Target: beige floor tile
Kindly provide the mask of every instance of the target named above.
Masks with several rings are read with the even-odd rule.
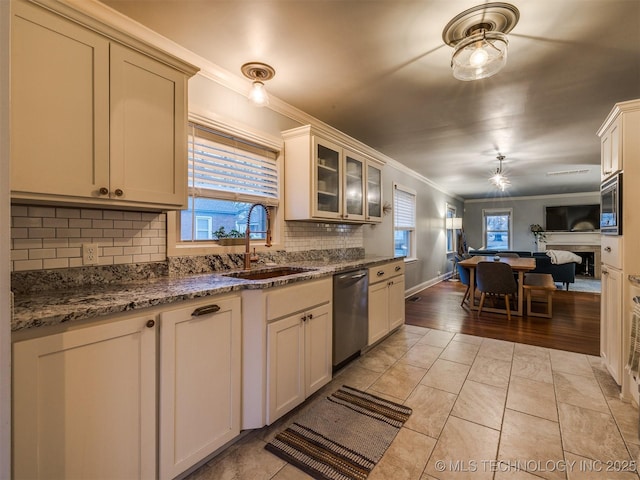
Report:
[[[434,438],[438,438],[456,400],[456,395],[445,391],[429,387],[422,385],[418,385],[406,401],[405,404],[413,409],[413,413],[404,425],[406,427]]]
[[[277,472],[277,474],[271,480],[312,480],[313,478],[301,470],[297,468],[290,464],[286,464],[284,468]]]
[[[368,351],[364,356],[363,356],[356,360],[361,367],[377,372],[381,373],[385,371],[398,360],[397,359],[404,355],[405,351],[400,349],[394,348],[396,349],[385,348],[380,345]]]
[[[510,361],[499,360],[482,356],[477,356],[472,366],[467,379],[503,388],[507,388],[509,381],[512,365]]]
[[[600,386],[605,397],[608,398],[612,397],[618,399],[621,392],[621,388],[615,381],[611,375],[606,368],[602,365],[592,365],[594,375]]]
[[[505,361],[511,362],[513,357],[514,349],[514,343],[500,340],[484,338],[479,351],[478,352],[478,356],[482,356]]]
[[[444,331],[440,330],[434,330],[432,329],[419,340],[419,343],[423,343],[439,347],[446,347],[451,340],[454,336],[454,333]]]
[[[507,391],[506,389],[467,380],[464,384],[451,413],[451,414],[463,419],[468,420],[500,431],[504,412]]]
[[[639,415],[638,408],[634,407],[629,402],[624,402],[618,398],[610,398],[608,401],[609,408],[624,439],[625,443],[630,444],[640,445],[639,432],[639,427],[638,423],[639,419]]]
[[[554,388],[552,384],[536,381],[521,377],[513,377],[509,385],[506,408],[557,422],[558,422],[558,417],[556,399]]]
[[[622,461],[629,460],[630,456],[626,448],[621,435],[611,414],[600,412],[563,403],[559,403],[559,417],[562,433],[564,449],[569,452],[596,460],[607,461]]]
[[[456,333],[453,339],[454,341],[458,341],[468,343],[479,345],[483,342],[483,337],[479,337],[477,336],[460,333]]]
[[[493,479],[493,473],[487,468],[482,467],[495,460],[499,439],[499,432],[493,429],[476,424],[456,417],[450,416],[447,422],[425,469],[425,473],[441,480],[456,479]]]
[[[517,343],[514,346],[514,358],[518,357],[529,360],[542,361],[550,361],[550,356],[549,349],[542,347]]]
[[[561,372],[592,377],[594,374],[590,363],[586,355],[572,352],[550,349],[550,353],[552,368],[553,371]]]
[[[469,371],[470,366],[446,360],[438,359],[419,383],[452,393],[456,394],[460,391]]]
[[[472,364],[480,347],[479,345],[455,341],[451,341],[443,351],[440,356],[441,359],[462,363],[468,365]]]
[[[544,361],[533,359],[529,361],[523,358],[519,357],[514,359],[512,365],[511,375],[551,384],[553,384],[553,378],[550,360]]]
[[[568,480],[638,480],[638,476],[634,471],[634,463],[630,462],[629,463],[621,462],[609,464],[576,455],[569,452],[565,452],[565,456],[568,476]]]
[[[609,413],[609,408],[598,383],[595,378],[556,371],[553,373],[557,400],[561,402],[602,412]]]
[[[563,479],[567,476],[559,470],[538,468],[539,464],[545,465],[549,462],[558,462],[564,459],[559,427],[558,423],[512,410],[506,408],[503,424],[498,459],[512,465],[522,464],[524,470],[544,478],[553,479]]]
[[[399,329],[407,331],[409,333],[415,334],[423,336],[431,330],[429,328],[405,324]]]
[[[400,363],[405,363],[427,369],[431,367],[434,362],[443,351],[443,347],[437,347],[425,344],[416,344],[402,357],[397,361]]]
[[[286,463],[278,457],[264,449],[265,442],[255,437],[248,437],[246,441],[242,440],[231,447],[221,456],[217,457],[208,464],[209,470],[208,476],[204,477],[193,477],[199,480],[212,479],[220,480],[243,479],[269,479],[282,469]]]
[[[402,347],[405,351],[407,350],[421,339],[424,335],[410,333],[404,330],[399,330],[384,340],[380,345],[387,347]]]
[[[435,439],[406,428],[402,428],[382,458],[369,475],[368,480],[386,480],[390,479],[399,480],[419,480],[429,457],[436,443]]]
[[[541,477],[532,474],[522,470],[518,470],[510,465],[508,464],[498,463],[495,467],[495,473],[494,480],[540,480]]]
[[[362,367],[358,362],[353,362],[336,373],[332,381],[336,387],[346,385],[361,390],[365,390],[371,386],[381,375],[381,373]]]
[[[370,391],[384,393],[405,400],[410,394],[424,376],[428,370],[421,368],[406,364],[396,364],[383,374],[369,389]]]

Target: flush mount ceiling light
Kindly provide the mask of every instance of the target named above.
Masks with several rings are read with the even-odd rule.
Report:
[[[497,158],[499,161],[499,166],[496,171],[488,180],[495,185],[499,190],[504,191],[510,186],[510,182],[504,173],[503,174],[502,163],[505,157],[502,155],[498,155]]]
[[[519,20],[519,11],[515,6],[505,3],[494,2],[476,6],[461,13],[451,20],[443,30],[442,38],[447,45],[454,47],[451,63],[454,77],[460,80],[467,81],[476,80],[489,77],[497,73],[506,65],[508,41],[506,34],[512,30]]]
[[[269,98],[264,85],[264,82],[274,77],[275,71],[272,67],[266,64],[258,62],[252,62],[242,65],[241,70],[244,76],[253,81],[251,89],[248,95],[249,100],[258,106],[265,106],[269,104]]]

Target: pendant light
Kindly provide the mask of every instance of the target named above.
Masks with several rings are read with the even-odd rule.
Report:
[[[248,94],[249,100],[257,106],[265,106],[269,104],[269,98],[264,83],[265,81],[269,80],[275,76],[275,70],[270,66],[266,64],[258,62],[251,62],[242,65],[241,70],[244,76],[253,81],[252,86]]]
[[[488,180],[495,185],[499,190],[504,191],[510,186],[510,181],[503,172],[502,163],[505,158],[506,157],[502,155],[498,155],[497,158],[499,161],[499,165],[495,173]]]
[[[454,77],[460,80],[467,81],[476,80],[489,77],[497,73],[507,64],[508,40],[506,33],[510,32],[519,20],[519,11],[515,6],[504,3],[487,3],[464,11],[449,22],[443,31],[443,40],[448,45],[454,47],[451,62]]]

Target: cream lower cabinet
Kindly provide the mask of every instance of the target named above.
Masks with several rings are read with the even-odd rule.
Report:
[[[267,328],[268,347],[268,423],[271,423],[301,403],[309,396],[331,380],[332,329],[330,308],[327,304],[319,307],[295,314],[269,324]]]
[[[131,479],[172,479],[201,461],[240,433],[241,379],[241,316],[240,297],[231,295],[182,302],[169,306],[155,307],[134,315],[120,315],[115,319],[33,339],[15,341],[13,345],[13,431],[14,479],[77,478]]]
[[[404,260],[399,260],[375,267],[369,268],[368,310],[369,322],[368,345],[372,345],[392,331],[403,324],[405,319],[404,296]]]
[[[618,385],[622,385],[623,361],[623,299],[622,271],[603,264],[601,274],[601,336],[600,340],[602,361]]]
[[[156,478],[156,315],[140,315],[122,320],[14,343],[13,348],[13,477],[17,479],[110,478]]]
[[[86,25],[23,0],[12,1],[12,44],[11,56],[12,78],[11,141],[12,148],[11,181],[12,198],[17,200],[66,204],[95,205],[102,207],[134,207],[151,210],[179,209],[186,205],[187,145],[186,129],[187,107],[187,80],[197,69],[175,59],[173,64],[160,52],[155,52],[162,60],[113,39],[115,31],[103,36],[95,24]]]
[[[241,373],[241,306],[239,297],[214,298],[210,300],[160,313],[160,339],[159,454],[160,479],[172,479],[215,451],[240,433]]]
[[[270,424],[301,403],[310,395],[332,380],[332,277],[262,290],[243,290],[243,429],[260,427]]]

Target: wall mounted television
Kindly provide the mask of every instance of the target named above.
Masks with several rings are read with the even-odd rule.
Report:
[[[589,205],[577,205],[549,206],[545,207],[545,230],[552,232],[582,232],[595,231],[599,230],[600,224],[600,204],[591,204]]]

